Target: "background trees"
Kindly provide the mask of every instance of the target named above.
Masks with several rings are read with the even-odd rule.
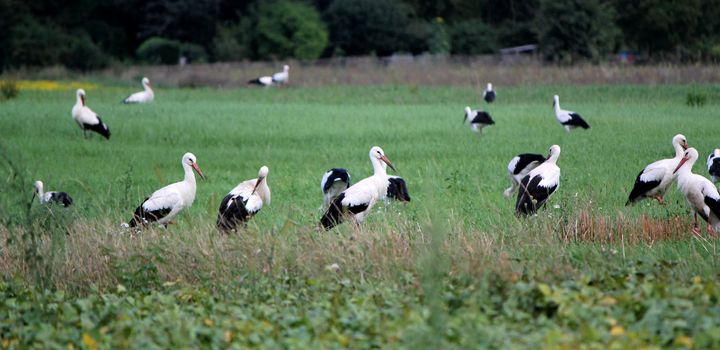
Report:
[[[418,54],[425,52],[470,55],[496,52],[500,47],[539,43],[544,59],[565,63],[606,60],[617,51],[630,51],[646,61],[658,60],[689,61],[720,59],[720,0],[644,0],[638,1],[604,0],[242,0],[111,0],[99,2],[90,0],[37,1],[0,0],[0,69],[61,65],[80,70],[100,69],[112,62],[176,63],[181,55],[192,61],[262,60],[291,58],[304,59],[351,55],[388,55],[399,52]]]

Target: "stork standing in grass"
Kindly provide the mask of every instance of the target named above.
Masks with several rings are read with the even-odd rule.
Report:
[[[664,204],[663,197],[675,178],[674,170],[679,162],[688,146],[685,136],[681,134],[676,134],[672,140],[672,144],[675,151],[675,157],[673,158],[659,160],[648,165],[637,175],[635,183],[626,203],[626,206],[639,201],[645,198],[655,198],[660,204]]]
[[[488,83],[486,88],[483,93],[483,99],[487,102],[485,103],[490,103],[494,102],[496,98],[496,94],[493,88],[491,83]]]
[[[714,149],[712,153],[709,156],[707,161],[708,171],[711,176],[713,182],[716,183],[720,180],[720,149]]]
[[[472,130],[477,133],[482,134],[482,129],[490,125],[494,124],[494,120],[491,117],[488,112],[477,110],[473,110],[468,106],[466,106],[464,116],[463,123],[467,122]]]
[[[127,104],[144,103],[151,103],[154,99],[154,92],[151,87],[150,80],[146,77],[142,77],[141,83],[143,87],[143,91],[137,92],[132,94],[123,100],[123,103]]]
[[[162,188],[156,191],[149,197],[145,199],[142,203],[135,211],[132,218],[127,226],[134,227],[140,225],[144,226],[153,222],[165,226],[184,209],[191,206],[195,198],[196,192],[196,179],[193,170],[204,179],[205,177],[203,173],[198,165],[196,156],[191,153],[185,153],[180,161],[184,171],[184,177],[183,181],[177,182]]]
[[[545,161],[534,169],[529,172],[521,181],[516,204],[516,213],[518,216],[523,215],[531,215],[536,213],[538,209],[542,208],[545,204],[550,196],[559,188],[560,180],[560,169],[556,164],[560,154],[561,148],[557,145],[550,146],[549,155]]]
[[[558,95],[554,95],[554,99],[553,104],[555,110],[555,114],[558,121],[565,129],[568,133],[572,129],[579,127],[585,129],[589,129],[590,127],[587,123],[578,113],[571,111],[561,109]]]
[[[284,71],[273,74],[272,78],[272,82],[279,85],[284,85],[288,83],[289,81],[289,68],[288,64],[283,66],[283,70]]]
[[[243,225],[262,209],[263,205],[269,205],[271,201],[271,193],[267,181],[267,176],[270,169],[266,166],[262,166],[259,170],[257,178],[244,181],[239,184],[228,193],[223,199],[220,206],[216,224],[221,231],[229,231],[236,230],[238,225]]]
[[[89,130],[97,133],[109,140],[110,135],[110,131],[108,127],[100,118],[96,113],[86,106],[86,92],[82,89],[78,89],[76,92],[76,103],[72,109],[72,116],[73,118],[84,132],[84,133],[87,138],[87,131]]]
[[[324,197],[324,208],[327,208],[333,200],[349,187],[351,184],[350,176],[347,170],[343,168],[334,168],[326,171],[321,180],[321,187]]]
[[[394,167],[380,147],[375,146],[371,148],[369,155],[374,171],[373,175],[360,181],[343,192],[333,200],[323,216],[320,223],[323,228],[327,230],[330,229],[344,221],[345,217],[349,216],[355,224],[361,224],[372,208],[377,201],[382,199],[386,196],[388,187],[390,183],[388,177],[384,163],[395,171]]]
[[[707,229],[708,233],[717,232],[720,228],[720,194],[714,184],[709,180],[699,175],[692,173],[692,168],[699,156],[698,152],[693,148],[688,148],[684,153],[677,166],[674,170],[678,177],[678,187],[685,196],[687,202],[694,214],[692,232],[698,235],[700,234],[697,217],[699,214],[707,223]]]
[[[388,176],[388,188],[386,194],[386,198],[390,200],[394,200],[402,202],[410,202],[411,200],[407,187],[405,180],[401,176]]]
[[[507,167],[508,173],[511,180],[511,187],[507,188],[503,193],[506,198],[512,196],[515,191],[524,177],[528,175],[530,171],[534,169],[545,161],[546,159],[543,155],[537,154],[523,153],[512,158]]]
[[[33,196],[37,196],[41,204],[55,203],[64,207],[69,207],[73,202],[72,198],[65,192],[57,191],[44,191],[44,185],[42,181],[36,181],[34,184],[35,190]]]

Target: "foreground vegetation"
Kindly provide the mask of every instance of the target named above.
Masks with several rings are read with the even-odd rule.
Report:
[[[129,90],[109,86],[88,90],[88,104],[108,123],[113,133],[110,142],[95,136],[85,141],[70,116],[74,91],[22,91],[18,98],[0,104],[3,151],[0,242],[0,338],[5,347],[217,347],[417,347],[576,348],[581,344],[599,348],[639,346],[689,348],[720,347],[718,239],[690,237],[690,218],[679,192],[671,189],[664,207],[648,202],[627,209],[623,205],[636,173],[648,162],[672,154],[670,138],[681,131],[704,154],[714,147],[718,86],[523,87],[499,90],[498,102],[488,107],[497,124],[478,137],[460,124],[464,105],[477,105],[479,92],[467,88],[388,87],[204,90],[158,90],[156,103],[145,106],[125,106],[118,103]],[[347,225],[329,233],[317,232],[320,175],[331,166],[347,166],[355,182],[371,173],[366,151],[373,145],[381,145],[409,184],[413,202],[379,208],[359,231]],[[513,155],[523,152],[544,152],[551,143],[561,144],[562,185],[545,212],[527,220],[517,220],[502,192],[509,184],[504,167]],[[194,152],[209,181],[199,182],[196,202],[167,229],[152,229],[137,235],[119,228],[140,201],[157,187],[180,178],[179,159],[186,150]],[[240,235],[223,236],[213,229],[220,198],[239,181],[254,176],[262,164],[268,164],[273,200]],[[49,189],[67,190],[77,203],[73,209],[45,208],[30,202],[34,179],[43,179]],[[551,95],[559,93],[563,107],[579,111],[593,127],[586,132],[565,133],[552,116]],[[708,98],[704,107],[686,106],[688,91]]]

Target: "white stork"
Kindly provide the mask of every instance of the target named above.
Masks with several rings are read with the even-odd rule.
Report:
[[[382,199],[386,196],[389,183],[388,177],[384,163],[391,167],[396,172],[395,168],[385,155],[384,151],[379,146],[375,146],[370,149],[369,156],[375,173],[371,176],[366,178],[351,186],[334,199],[321,219],[320,225],[327,230],[332,228],[343,221],[346,215],[350,216],[355,224],[361,224],[376,202]]]
[[[402,202],[410,202],[411,200],[407,187],[405,180],[399,176],[388,176],[388,182],[389,180],[388,188],[386,194],[386,198],[392,200],[396,200]]]
[[[166,226],[179,212],[186,208],[191,206],[195,198],[196,192],[196,181],[193,169],[204,179],[205,177],[197,163],[196,156],[191,153],[185,153],[182,158],[181,162],[184,172],[184,180],[164,187],[156,191],[149,197],[145,199],[142,203],[135,211],[128,225],[130,227],[143,226],[155,222],[158,224]]]
[[[262,76],[255,79],[248,81],[248,84],[253,84],[263,86],[272,86],[273,84],[273,78],[270,76]]]
[[[720,179],[720,149],[714,149],[712,153],[709,156],[707,161],[708,171],[711,176],[713,182],[717,183]]]
[[[65,207],[72,205],[73,201],[71,197],[65,192],[57,191],[44,191],[44,186],[42,181],[37,181],[34,183],[35,191],[33,195],[33,199],[37,195],[38,198],[41,204],[53,203],[61,205]]]
[[[473,110],[468,106],[466,106],[464,116],[463,123],[468,122],[471,129],[472,130],[481,134],[484,127],[494,124],[494,122],[490,115],[486,111]]]
[[[289,68],[288,64],[283,66],[283,70],[284,71],[273,74],[272,79],[273,83],[280,85],[283,85],[289,82]]]
[[[83,89],[78,89],[76,92],[76,103],[72,109],[72,116],[84,132],[84,133],[87,138],[87,130],[94,131],[109,140],[110,135],[110,131],[107,125],[102,121],[98,115],[85,105],[85,98],[86,94]]]
[[[148,103],[154,101],[154,93],[151,87],[149,79],[147,77],[143,77],[141,82],[143,87],[144,91],[134,93],[129,96],[122,101],[126,104],[143,103]]]
[[[495,101],[496,95],[495,91],[494,91],[491,83],[488,83],[486,88],[483,93],[483,98],[487,103],[491,103]]]
[[[655,198],[661,204],[663,204],[663,196],[672,183],[675,177],[673,171],[682,157],[685,150],[689,147],[685,135],[679,134],[673,137],[672,144],[675,151],[675,157],[673,158],[659,160],[648,165],[637,175],[634,186],[626,201],[626,206],[639,201],[645,198]]]
[[[558,189],[560,182],[560,169],[556,164],[561,150],[559,145],[554,145],[550,147],[548,159],[547,160],[529,172],[527,176],[522,179],[517,197],[516,208],[516,213],[518,216],[535,214],[537,210],[543,207],[550,196]]]
[[[720,194],[714,184],[709,180],[699,175],[692,173],[692,168],[699,156],[698,152],[693,148],[688,148],[681,159],[674,171],[678,176],[678,187],[685,197],[694,214],[694,218],[692,232],[698,235],[700,234],[697,217],[699,215],[708,223],[707,228],[708,234],[720,230]]]
[[[327,171],[323,176],[321,180],[321,189],[324,195],[324,208],[326,208],[330,205],[331,201],[337,197],[351,185],[350,176],[346,169],[342,168],[334,168]]]
[[[565,130],[568,132],[572,129],[579,127],[585,129],[589,129],[590,127],[581,116],[577,113],[572,111],[564,110],[560,108],[559,99],[559,95],[554,95],[554,99],[553,104],[555,110],[555,114],[557,119],[560,124],[564,126]]]
[[[503,193],[506,198],[512,196],[515,191],[524,177],[528,175],[530,171],[534,169],[546,160],[546,157],[540,154],[523,153],[513,157],[509,163],[507,168],[511,183],[511,187],[507,188]]]
[[[244,224],[251,218],[260,211],[263,205],[269,205],[271,201],[271,194],[270,189],[267,183],[267,176],[270,169],[266,166],[262,166],[259,170],[257,178],[244,181],[239,184],[228,193],[223,199],[220,205],[216,224],[219,229],[225,232],[235,230],[239,224]]]

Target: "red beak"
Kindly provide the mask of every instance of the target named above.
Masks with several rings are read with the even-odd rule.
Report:
[[[382,155],[380,159],[384,162],[396,173],[397,173],[397,171],[392,164],[385,155]]]
[[[82,104],[84,107],[85,105],[85,96],[83,95],[80,96]]]
[[[689,146],[687,143],[684,143],[680,146],[685,150],[687,150]]]
[[[252,192],[251,195],[255,193],[257,188],[258,188],[260,184],[264,179],[264,177],[259,177],[257,180]]]
[[[678,165],[673,172],[674,175],[685,163],[689,158],[687,157],[683,157],[680,161]]]
[[[192,163],[192,167],[198,174],[202,179],[206,179],[206,178],[203,173],[199,166],[198,167],[197,163]]]

